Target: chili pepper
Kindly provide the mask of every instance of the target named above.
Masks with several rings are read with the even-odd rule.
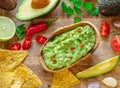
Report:
[[[45,43],[47,39],[47,37],[43,36],[36,36],[35,40],[37,41],[35,42],[41,43]]]
[[[50,25],[55,21],[58,19],[53,19],[55,20],[52,20],[48,22],[43,22],[33,25],[28,28],[27,33],[26,35],[29,36],[39,32],[41,32],[47,29],[49,25]]]
[[[110,26],[108,22],[104,20],[103,20],[100,26],[100,34],[103,36],[108,36],[110,33]]]
[[[19,43],[15,43],[11,45],[9,49],[10,50],[20,50],[21,48],[21,44]]]
[[[31,46],[32,42],[32,38],[27,36],[24,41],[22,47],[24,50],[28,50]]]

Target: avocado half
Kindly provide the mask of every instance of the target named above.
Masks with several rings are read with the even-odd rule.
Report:
[[[49,5],[44,8],[40,9],[36,9],[32,8],[31,4],[32,0],[22,0],[18,8],[18,12],[16,14],[16,18],[19,20],[28,20],[41,16],[46,14],[53,10],[58,4],[59,2],[59,0],[53,0],[55,1],[51,0],[50,1]]]
[[[120,0],[98,0],[98,5],[99,11],[102,15],[107,16],[109,16],[120,15]]]

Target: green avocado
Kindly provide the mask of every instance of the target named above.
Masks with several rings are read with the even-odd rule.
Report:
[[[98,4],[99,10],[100,13],[105,16],[109,16],[120,15],[120,0],[98,0]]]
[[[18,12],[16,14],[16,18],[19,20],[28,20],[41,16],[46,14],[53,10],[58,4],[59,2],[59,0],[53,0],[55,1],[51,0],[50,1],[49,5],[44,8],[40,9],[36,9],[32,8],[31,4],[32,0],[22,0],[18,8]]]
[[[77,73],[76,76],[79,78],[87,78],[97,76],[103,74],[104,74],[110,71],[114,68],[116,67],[114,66],[117,66],[120,60],[120,56],[116,56],[116,57],[111,58],[100,63],[96,64],[96,65],[89,68],[83,71]]]

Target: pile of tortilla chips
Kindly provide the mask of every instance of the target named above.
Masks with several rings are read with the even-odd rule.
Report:
[[[8,50],[0,49],[0,88],[35,88],[42,85],[42,83],[40,79],[27,67],[23,64],[22,63],[25,58],[28,54],[28,52],[26,51],[12,51]]]
[[[64,71],[57,73],[54,74],[52,82],[52,87],[50,88],[70,88],[72,86],[80,84],[80,81],[74,76],[72,72],[68,70],[64,70]]]

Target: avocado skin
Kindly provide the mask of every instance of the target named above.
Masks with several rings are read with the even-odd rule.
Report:
[[[99,0],[98,3],[99,11],[102,15],[107,16],[111,16],[120,15],[120,0]]]

